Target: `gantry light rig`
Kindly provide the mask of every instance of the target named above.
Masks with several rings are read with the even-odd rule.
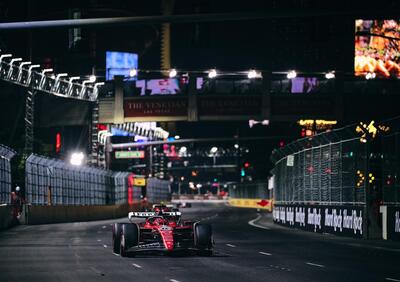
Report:
[[[43,92],[60,97],[77,99],[92,102],[96,102],[98,97],[98,89],[105,82],[96,82],[96,77],[92,75],[86,79],[86,77],[81,78],[76,76],[70,77],[65,73],[54,74],[53,69],[41,69],[39,64],[33,64],[29,61],[23,61],[22,58],[15,58],[10,54],[0,54],[0,79],[27,88],[25,115],[25,148],[24,153],[26,157],[33,152],[34,130],[34,107],[35,96],[37,92]]]

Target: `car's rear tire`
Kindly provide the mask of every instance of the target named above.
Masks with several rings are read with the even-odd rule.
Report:
[[[130,248],[139,244],[139,228],[137,224],[133,223],[128,223],[130,224],[122,224],[121,228],[120,245],[120,255],[124,257],[127,256],[127,250]]]
[[[199,250],[198,254],[200,255],[207,256],[211,256],[212,254],[213,243],[212,236],[212,230],[211,225],[207,224],[201,224],[198,223],[194,224],[194,239],[195,247]]]
[[[121,223],[114,223],[112,227],[112,235],[113,251],[114,253],[119,254],[120,252],[120,247],[121,229],[122,231]]]

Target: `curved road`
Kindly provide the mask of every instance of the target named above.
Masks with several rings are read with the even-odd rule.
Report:
[[[213,224],[215,242],[215,253],[212,257],[182,256],[166,256],[154,254],[123,258],[112,253],[111,246],[111,220],[104,221],[28,226],[21,226],[0,232],[0,281],[161,281],[179,282],[194,281],[364,281],[400,281],[400,244],[376,241],[365,241],[297,231],[274,225],[268,215],[260,218],[254,210],[236,209],[219,205],[197,205],[192,208],[182,209],[185,218],[203,219]],[[257,218],[253,223],[264,228],[258,228],[247,223]],[[121,219],[120,222],[127,222],[127,219]]]

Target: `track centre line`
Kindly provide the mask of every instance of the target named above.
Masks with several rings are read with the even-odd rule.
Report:
[[[133,263],[132,264],[133,266],[140,269],[143,267],[137,264]]]
[[[306,262],[307,265],[314,266],[322,268],[326,267],[324,265],[312,263],[310,262]]]
[[[392,281],[400,282],[400,280],[392,278],[385,278],[385,280]]]
[[[260,228],[262,229],[271,230],[269,229],[271,228],[267,227],[254,223],[257,221],[261,218],[261,215],[258,215],[257,218],[254,219],[249,221],[248,224],[254,227]]]
[[[236,245],[230,244],[226,244],[226,246],[230,247],[234,247],[232,248],[236,247]]]
[[[258,252],[263,255],[269,256],[273,255],[271,253],[263,252]]]

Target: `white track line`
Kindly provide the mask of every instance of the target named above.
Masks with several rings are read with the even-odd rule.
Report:
[[[141,269],[143,267],[137,264],[133,263],[132,265],[137,268]]]
[[[263,252],[259,252],[260,254],[269,256],[273,255],[271,253]]]
[[[400,280],[392,278],[385,278],[385,280],[392,281],[400,282]]]
[[[236,245],[230,244],[226,244],[226,246],[230,247],[234,247],[232,248],[236,247]]]
[[[254,223],[257,221],[261,218],[261,215],[258,215],[257,218],[254,219],[249,221],[248,224],[255,227],[263,229],[270,230],[270,229],[271,228],[267,227]]]
[[[323,268],[326,266],[322,265],[309,262],[306,262],[307,265],[319,267]]]

